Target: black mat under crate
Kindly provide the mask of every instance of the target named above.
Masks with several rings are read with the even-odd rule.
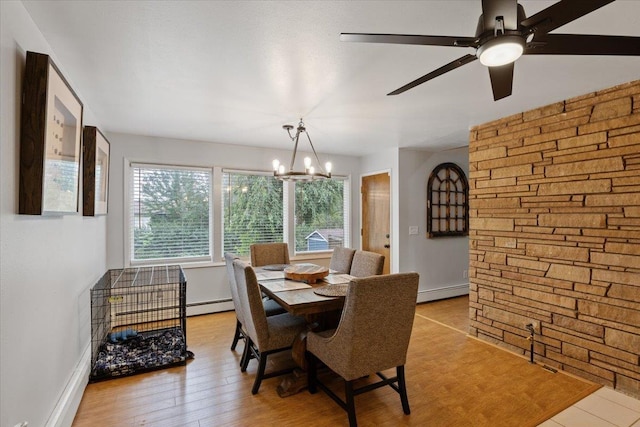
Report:
[[[183,332],[179,329],[168,329],[164,330],[142,333],[134,337],[130,337],[126,341],[113,343],[109,341],[104,342],[101,346],[91,373],[91,380],[96,381],[133,374],[185,363],[187,359],[192,358],[194,354],[189,351],[185,351],[186,345]]]

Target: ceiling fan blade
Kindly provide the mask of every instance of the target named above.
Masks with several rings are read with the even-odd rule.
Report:
[[[477,59],[477,56],[468,54],[451,62],[415,80],[386,95],[397,95],[402,93],[425,82],[443,74],[454,69],[471,62]]]
[[[514,62],[506,65],[495,67],[488,67],[489,71],[492,88],[495,101],[510,96],[512,93],[512,84],[513,80]]]
[[[640,56],[640,37],[596,35],[558,34],[549,34],[539,39],[536,38],[525,50],[524,54],[571,55],[609,55],[632,56]]]
[[[421,35],[385,34],[350,33],[340,33],[340,41],[354,42],[385,43],[419,45],[453,46],[458,47],[478,47],[478,40],[474,37],[433,36]]]
[[[535,27],[535,32],[545,34],[557,28],[594,11],[601,7],[613,2],[615,0],[582,0],[578,1],[572,0],[563,0],[522,21],[521,25],[528,29]]]
[[[484,31],[491,30],[495,28],[496,17],[500,16],[503,18],[505,30],[518,30],[517,11],[517,0],[482,0],[483,19]]]

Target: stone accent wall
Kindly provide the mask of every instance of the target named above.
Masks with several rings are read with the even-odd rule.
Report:
[[[470,133],[470,334],[530,357],[527,325],[533,321],[537,327],[534,352],[536,361],[555,367],[640,398],[640,80],[508,117],[473,128]]]

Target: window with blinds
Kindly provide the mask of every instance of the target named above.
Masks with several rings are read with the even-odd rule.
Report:
[[[283,183],[269,174],[262,174],[254,172],[223,171],[222,181],[223,252],[231,252],[239,256],[248,256],[250,252],[250,245],[254,243],[279,242],[285,241],[283,222],[284,203],[283,198]]]
[[[211,238],[212,169],[208,169],[142,164],[131,164],[130,168],[129,211],[130,224],[129,229],[131,249],[129,261],[133,264],[168,261],[212,261]]]
[[[295,183],[295,249],[296,253],[320,251],[329,251],[336,247],[349,247],[349,241],[348,219],[349,213],[349,188],[347,179],[334,178],[329,180],[323,180]]]

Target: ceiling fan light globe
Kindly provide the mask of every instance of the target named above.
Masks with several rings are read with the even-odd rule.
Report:
[[[488,41],[479,48],[478,47],[477,56],[482,64],[489,67],[506,65],[511,63],[518,59],[523,54],[524,48],[524,41],[522,38],[515,36],[506,36],[493,39]]]

